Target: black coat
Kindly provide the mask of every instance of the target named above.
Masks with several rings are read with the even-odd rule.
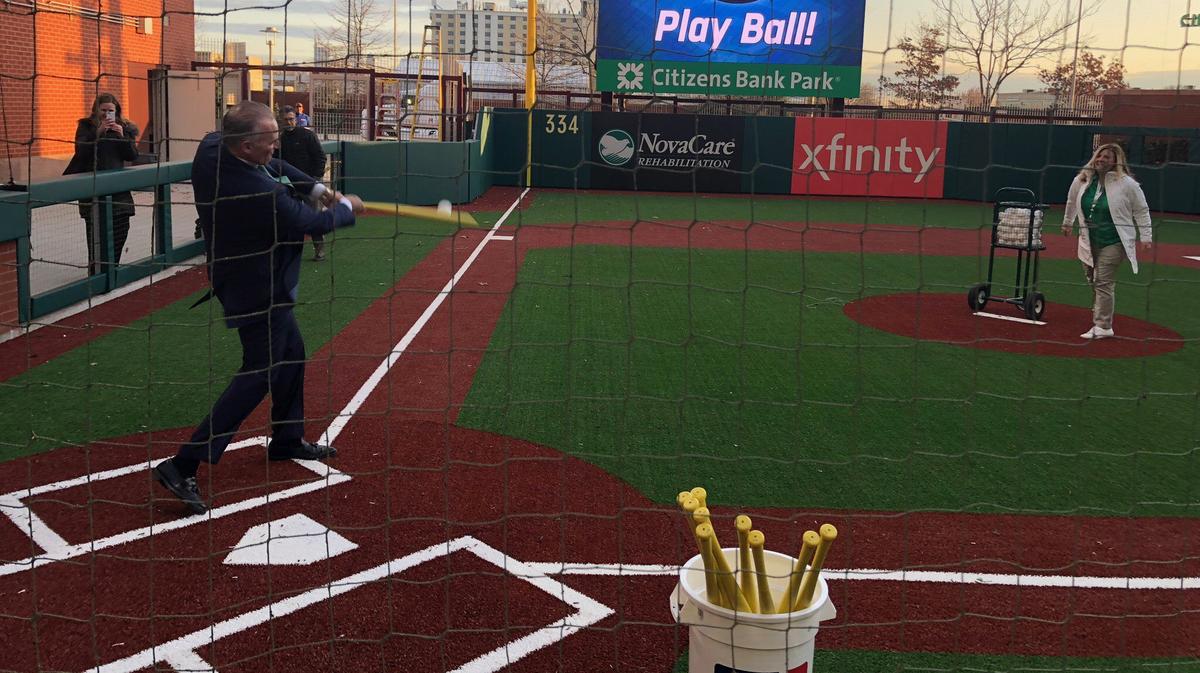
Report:
[[[98,135],[99,127],[94,119],[88,117],[79,120],[74,141],[75,151],[73,156],[63,173],[65,175],[123,168],[125,163],[136,160],[138,156],[136,141],[139,132],[137,126],[128,121],[123,124],[123,135],[112,130]]]
[[[112,131],[98,134],[99,126],[93,118],[87,117],[78,121],[74,142],[75,152],[62,175],[67,175],[124,168],[125,162],[135,161],[138,156],[136,141],[139,131],[136,125],[127,121],[122,123],[123,134]],[[114,218],[128,218],[134,214],[133,198],[129,191],[112,194]],[[82,217],[89,221],[92,214],[91,199],[79,199],[79,210]]]
[[[297,126],[293,128],[283,130],[280,135],[280,147],[276,154],[279,158],[318,180],[325,174],[326,155],[317,136],[311,130]]]
[[[191,177],[202,231],[210,264],[209,273],[213,295],[222,303],[228,327],[238,327],[266,319],[271,311],[290,310],[296,301],[300,263],[305,235],[328,233],[336,228],[353,225],[355,218],[351,210],[340,204],[320,212],[301,199],[313,189],[313,179],[284,161],[273,160],[266,171],[235,156],[223,146],[220,133],[211,133],[200,142],[193,162]]]

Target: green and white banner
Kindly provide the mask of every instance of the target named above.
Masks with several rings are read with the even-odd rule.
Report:
[[[704,63],[677,61],[669,62],[622,60],[599,60],[597,68],[597,87],[601,90],[622,93],[696,93],[782,97],[797,96],[854,97],[860,93],[861,71],[860,66],[784,65],[744,63]]]
[[[597,84],[601,90],[629,93],[684,93],[790,97],[795,96],[856,97],[860,89],[865,0],[607,0],[599,4],[597,35]]]

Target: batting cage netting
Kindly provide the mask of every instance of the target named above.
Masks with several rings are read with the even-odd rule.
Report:
[[[4,0],[0,5],[0,648],[0,672],[639,671],[658,673],[1200,671],[1200,220],[1200,7],[1189,0],[400,0],[218,1],[214,0]]]

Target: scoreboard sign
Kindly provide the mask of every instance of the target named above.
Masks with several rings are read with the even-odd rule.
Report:
[[[759,96],[802,96],[855,97],[860,91],[865,0],[605,0],[599,3],[597,38],[597,83],[600,90],[630,93],[696,93]]]

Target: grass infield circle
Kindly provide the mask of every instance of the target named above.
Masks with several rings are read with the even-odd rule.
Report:
[[[1115,338],[1090,341],[1078,337],[1092,326],[1091,309],[1048,302],[1043,326],[974,315],[968,308],[965,291],[954,294],[903,293],[871,296],[846,304],[842,310],[847,317],[871,328],[919,340],[966,347],[1042,356],[1113,359],[1162,355],[1181,349],[1185,342],[1180,334],[1164,326],[1119,314],[1114,319]],[[1023,313],[1014,305],[989,302],[985,312],[1022,319]]]

